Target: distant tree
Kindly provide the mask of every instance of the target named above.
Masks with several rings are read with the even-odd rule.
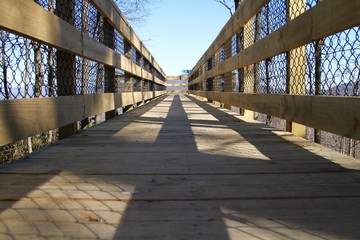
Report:
[[[229,12],[232,17],[234,9],[235,7],[235,3],[238,1],[234,0],[214,0],[214,1],[219,3],[225,7]]]
[[[235,12],[239,5],[242,0],[214,0],[214,1],[219,3],[225,7],[229,12],[231,16],[232,16],[234,12]]]
[[[138,25],[144,22],[146,18],[150,15],[150,11],[149,7],[157,2],[162,1],[160,0],[114,0],[114,1],[130,23],[132,24],[136,24]]]

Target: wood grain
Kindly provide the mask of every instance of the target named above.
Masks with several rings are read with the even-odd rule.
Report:
[[[226,104],[266,114],[315,128],[355,139],[360,139],[360,112],[355,110],[360,108],[360,102],[358,97],[340,97],[318,96],[291,95],[275,94],[250,94],[240,93],[218,92],[192,91],[188,91],[193,94]]]
[[[99,114],[147,100],[163,95],[165,92],[159,91],[157,92],[143,92],[109,93],[93,95],[88,95],[68,96],[52,98],[21,99],[15,100],[0,101],[0,146],[22,139],[67,125],[81,120],[87,117]]]

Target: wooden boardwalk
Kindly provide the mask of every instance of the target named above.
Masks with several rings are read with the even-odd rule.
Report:
[[[225,239],[360,239],[360,161],[338,154],[283,131],[278,131],[255,121],[250,121],[187,95],[172,95],[155,100],[146,105],[62,141],[55,145],[31,155],[27,158],[0,168],[0,239],[180,239]]]

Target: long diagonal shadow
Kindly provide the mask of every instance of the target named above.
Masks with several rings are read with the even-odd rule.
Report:
[[[159,152],[172,153],[164,161],[161,169],[156,168],[148,169],[150,176],[141,184],[137,185],[123,217],[116,236],[122,239],[139,239],[143,238],[166,239],[310,239],[329,237],[350,237],[360,233],[355,226],[359,216],[352,211],[360,210],[359,197],[359,188],[360,182],[359,173],[342,167],[295,144],[274,133],[264,125],[257,123],[248,123],[193,98],[175,95],[153,147],[153,154]],[[334,228],[334,224],[342,224],[342,228]],[[333,211],[333,206],[339,206],[338,211]],[[278,154],[281,150],[286,154]]]
[[[342,238],[350,239],[360,235],[359,172],[338,165],[347,161],[339,160],[339,164],[327,160],[340,155],[317,152],[305,141],[285,133],[280,133],[259,123],[244,121],[240,118],[189,96],[171,95],[165,98],[151,103],[68,139],[48,149],[32,155],[27,159],[0,169],[0,237],[18,237],[116,239],[320,239]],[[359,165],[344,157],[354,168]]]

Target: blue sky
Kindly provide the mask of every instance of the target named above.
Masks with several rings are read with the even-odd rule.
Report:
[[[212,0],[164,0],[154,4],[150,9],[150,16],[147,17],[146,22],[139,26],[134,25],[133,27],[136,33],[145,44],[151,53],[167,75],[180,75],[182,70],[191,69],[213,41],[230,17],[229,13],[226,8]]]

